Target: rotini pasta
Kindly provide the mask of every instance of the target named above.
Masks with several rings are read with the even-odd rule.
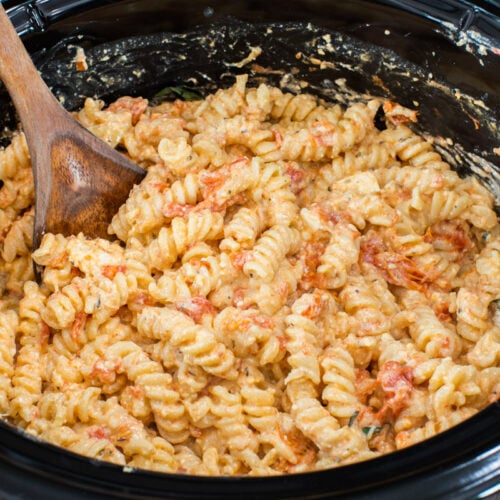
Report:
[[[417,113],[387,100],[361,98],[346,107],[304,93],[295,95],[263,83],[250,89],[246,75],[239,75],[235,84],[198,101],[151,104],[144,98],[124,96],[108,106],[92,98],[75,114],[82,124],[148,170],[144,181],[134,188],[107,228],[112,241],[46,233],[38,249],[31,253],[34,192],[28,150],[22,133],[13,134],[11,142],[0,154],[0,415],[29,433],[80,454],[125,466],[164,472],[205,475],[269,475],[311,471],[369,459],[417,443],[464,421],[498,398],[500,387],[500,230],[491,195],[476,179],[459,177],[433,148],[432,140],[418,135],[408,125]],[[381,132],[374,123],[380,109],[386,114],[386,127]],[[34,281],[33,262],[43,271],[40,284]]]

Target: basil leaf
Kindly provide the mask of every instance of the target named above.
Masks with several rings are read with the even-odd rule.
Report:
[[[192,101],[201,100],[203,97],[200,92],[193,88],[188,87],[184,86],[170,86],[164,88],[154,95],[154,99],[159,101],[163,100],[174,99],[178,98],[187,101]]]
[[[362,427],[362,431],[367,437],[371,437],[375,434],[380,432],[382,428],[383,427],[373,426]]]

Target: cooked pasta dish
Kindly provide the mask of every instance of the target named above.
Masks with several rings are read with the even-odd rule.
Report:
[[[500,375],[500,232],[492,194],[473,177],[461,178],[436,151],[432,141],[411,131],[417,113],[385,99],[355,102],[345,107],[304,93],[295,95],[265,84],[251,88],[242,74],[231,88],[221,89],[202,100],[152,103],[143,98],[122,97],[106,107],[102,101],[88,98],[76,116],[84,126],[147,170],[146,178],[134,189],[109,226],[110,240],[46,233],[39,248],[32,253],[34,184],[24,134],[15,133],[9,146],[0,151],[0,257],[0,410],[5,420],[46,441],[83,455],[132,468],[200,475],[270,475],[317,470],[369,459],[418,443],[465,420],[498,398]],[[44,270],[39,285],[33,276],[33,261]],[[376,126],[375,115],[383,110],[385,126]]]

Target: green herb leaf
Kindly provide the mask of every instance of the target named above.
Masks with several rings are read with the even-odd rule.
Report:
[[[350,417],[348,425],[351,427],[353,426],[359,414],[359,411],[355,411],[351,417]]]
[[[184,86],[170,86],[164,88],[156,94],[155,93],[154,99],[159,101],[178,98],[187,101],[192,101],[201,100],[203,97],[200,92],[193,88],[188,87]]]
[[[375,434],[380,432],[382,428],[383,427],[373,426],[362,427],[362,431],[367,437],[371,437]]]

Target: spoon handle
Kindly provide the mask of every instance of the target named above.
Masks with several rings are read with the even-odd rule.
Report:
[[[35,189],[35,215],[33,245],[37,248],[45,231],[67,235],[83,232],[89,236],[106,237],[109,222],[127,198],[131,188],[143,179],[145,172],[123,155],[90,133],[67,112],[57,100],[42,79],[4,10],[0,4],[0,76],[7,88],[20,117],[29,149]]]
[[[0,3],[0,78],[5,85],[19,114],[24,129],[27,136],[34,137],[35,128],[39,128],[47,115],[46,110],[61,107],[39,74],[8,16]]]

